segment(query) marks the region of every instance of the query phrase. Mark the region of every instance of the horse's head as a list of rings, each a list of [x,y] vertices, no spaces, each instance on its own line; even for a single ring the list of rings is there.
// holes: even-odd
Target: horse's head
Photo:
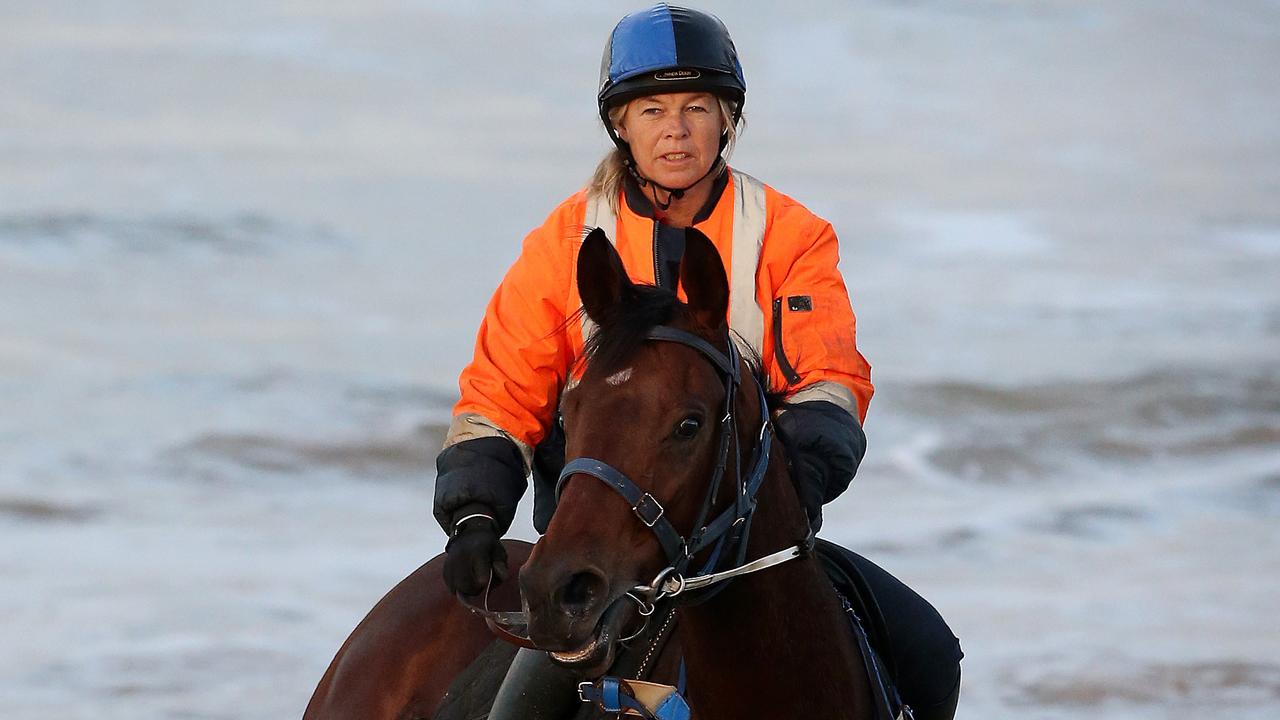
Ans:
[[[731,347],[726,320],[729,292],[725,270],[712,243],[697,230],[689,230],[680,274],[687,305],[665,290],[632,284],[615,250],[599,230],[586,237],[579,256],[577,280],[585,311],[598,328],[587,345],[587,365],[578,385],[564,396],[562,408],[569,464],[560,482],[558,507],[547,531],[520,574],[520,583],[529,614],[531,639],[561,662],[579,667],[587,674],[607,668],[634,604],[626,594],[674,563],[671,539],[688,539],[733,501],[737,457],[749,453],[762,425],[762,396],[755,392],[734,393],[742,364]],[[723,492],[710,488],[717,467],[727,461]],[[674,337],[654,342],[654,327],[675,328]],[[731,406],[735,423],[723,422]]]

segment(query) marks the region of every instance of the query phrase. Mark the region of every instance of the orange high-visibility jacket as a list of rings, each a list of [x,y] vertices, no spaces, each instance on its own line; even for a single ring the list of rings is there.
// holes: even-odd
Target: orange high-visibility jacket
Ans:
[[[709,216],[694,225],[717,246],[730,281],[729,326],[760,356],[773,388],[784,388],[788,401],[826,400],[843,408],[862,423],[873,392],[869,365],[856,348],[855,318],[838,264],[838,242],[830,224],[787,196],[741,172],[730,170],[730,179]],[[587,228],[601,227],[613,242],[633,282],[655,284],[654,219],[634,212],[621,197],[616,217],[608,202],[582,190],[566,200],[524,240],[523,250],[492,297],[479,330],[474,358],[460,375],[460,397],[444,447],[475,438],[501,436],[514,440],[530,468],[532,450],[546,435],[572,367],[583,346],[584,325],[566,320],[581,307],[576,281],[577,255]]]

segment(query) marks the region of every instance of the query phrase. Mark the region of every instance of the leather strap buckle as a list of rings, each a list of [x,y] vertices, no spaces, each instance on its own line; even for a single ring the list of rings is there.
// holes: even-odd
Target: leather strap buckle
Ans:
[[[632,509],[636,516],[647,526],[651,529],[661,519],[664,513],[664,509],[651,494],[646,492],[637,500],[636,504]]]

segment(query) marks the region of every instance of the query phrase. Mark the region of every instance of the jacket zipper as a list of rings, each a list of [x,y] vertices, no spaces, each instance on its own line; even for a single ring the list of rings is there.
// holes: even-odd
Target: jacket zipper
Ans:
[[[658,220],[653,221],[653,229],[652,252],[653,257],[655,285],[658,287],[663,287],[661,273],[659,251],[659,231]]]
[[[773,300],[773,323],[774,355],[776,363],[789,384],[797,384],[802,380],[787,358],[783,344],[782,311],[783,298],[779,297]]]

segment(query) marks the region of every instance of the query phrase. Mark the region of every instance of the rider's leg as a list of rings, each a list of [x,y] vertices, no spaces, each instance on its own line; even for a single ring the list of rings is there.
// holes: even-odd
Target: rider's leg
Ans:
[[[932,705],[919,707],[910,703],[912,707],[914,720],[950,720],[954,718],[960,692],[960,670],[957,665],[953,689],[947,696]]]
[[[518,651],[498,692],[489,715],[489,720],[563,720],[571,716],[582,704],[577,694],[577,686],[581,679],[575,672],[554,663],[546,652],[523,648]]]
[[[918,720],[948,720],[953,716],[959,692],[960,661],[963,656],[958,640],[935,608],[911,589],[874,563],[854,553],[849,553],[869,586],[884,619],[889,639],[887,651],[892,657],[897,670],[896,681],[903,701],[912,707]]]

